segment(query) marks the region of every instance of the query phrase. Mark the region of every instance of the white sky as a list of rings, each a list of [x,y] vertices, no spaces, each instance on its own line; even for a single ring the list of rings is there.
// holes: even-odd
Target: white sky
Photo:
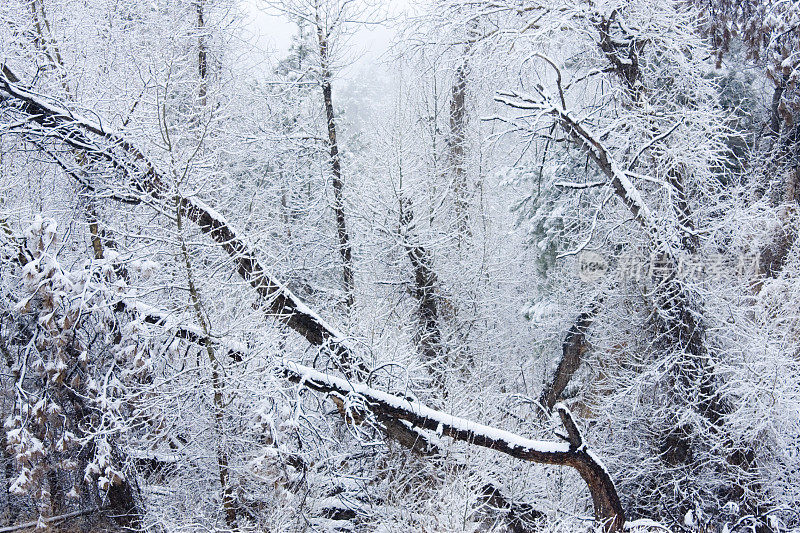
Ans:
[[[350,81],[379,60],[388,49],[396,32],[388,25],[370,25],[358,28],[348,44],[348,57],[344,58],[343,67],[337,76],[343,81]],[[280,58],[288,51],[292,37],[296,32],[296,25],[282,16],[273,15],[257,7],[258,0],[246,3],[248,16],[247,26],[252,34],[254,44],[268,55]],[[410,11],[410,0],[386,0],[386,8],[393,17],[402,17]]]
[[[351,131],[358,130],[374,120],[374,115],[390,103],[396,88],[393,82],[395,71],[386,56],[396,32],[397,23],[412,12],[411,2],[416,0],[384,0],[386,9],[392,17],[392,22],[380,25],[361,25],[342,47],[346,56],[337,59],[340,68],[334,69],[334,100],[337,107],[344,110]],[[250,34],[250,42],[259,50],[257,63],[265,60],[272,65],[287,54],[293,36],[297,30],[296,24],[283,16],[270,14],[258,8],[258,0],[247,0],[247,29]],[[370,105],[363,105],[368,100]]]

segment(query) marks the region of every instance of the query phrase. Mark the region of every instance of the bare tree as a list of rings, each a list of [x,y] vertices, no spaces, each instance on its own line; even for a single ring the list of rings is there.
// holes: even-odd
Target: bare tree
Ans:
[[[308,24],[314,29],[316,36],[317,54],[316,77],[320,85],[325,121],[333,197],[333,209],[342,264],[342,274],[346,306],[350,311],[355,303],[354,284],[354,271],[351,240],[345,214],[345,177],[342,171],[340,134],[337,130],[337,111],[334,104],[333,91],[334,71],[338,46],[352,30],[353,25],[370,21],[371,11],[367,4],[361,4],[356,0],[290,0],[277,2],[265,1],[266,5],[279,11],[304,24]]]

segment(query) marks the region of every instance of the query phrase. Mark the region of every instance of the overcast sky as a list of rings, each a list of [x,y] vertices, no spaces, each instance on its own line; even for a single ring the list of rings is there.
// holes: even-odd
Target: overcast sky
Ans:
[[[400,21],[411,13],[411,0],[391,0],[388,4],[391,10],[391,22],[380,25],[368,25],[359,27],[343,48],[346,57],[338,58],[341,68],[335,69],[333,79],[336,107],[345,111],[349,128],[361,129],[372,118],[373,113],[384,108],[397,88],[393,82],[395,74],[387,54]],[[259,50],[260,62],[266,58],[271,64],[285,56],[297,29],[297,25],[283,16],[269,13],[258,7],[258,0],[252,0],[248,5],[247,27],[251,35],[251,41]],[[364,105],[365,100],[370,102],[369,106]]]
[[[396,32],[393,28],[399,20],[411,13],[413,0],[392,0],[385,3],[391,22],[383,25],[371,25],[359,27],[347,45],[348,56],[344,58],[343,67],[336,75],[342,82],[350,81],[371,66],[380,69],[376,64],[387,51]],[[287,52],[290,45],[292,36],[296,33],[296,24],[289,21],[286,17],[270,13],[258,7],[258,0],[247,3],[248,18],[247,27],[252,33],[254,44],[269,56],[279,58]]]

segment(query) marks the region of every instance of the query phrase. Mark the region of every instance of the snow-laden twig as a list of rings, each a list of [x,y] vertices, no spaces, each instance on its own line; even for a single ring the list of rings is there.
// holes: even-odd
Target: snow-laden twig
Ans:
[[[552,115],[573,140],[583,147],[591,158],[596,162],[600,169],[610,180],[615,192],[655,241],[662,241],[659,226],[655,216],[644,200],[641,194],[601,141],[599,137],[561,105],[553,101],[546,90],[540,86],[536,86],[538,97],[522,95],[515,92],[500,92],[496,95],[495,100],[515,109],[537,111],[545,115]]]

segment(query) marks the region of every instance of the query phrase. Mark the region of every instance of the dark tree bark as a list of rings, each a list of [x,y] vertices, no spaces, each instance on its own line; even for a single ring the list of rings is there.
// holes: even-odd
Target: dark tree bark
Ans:
[[[352,249],[344,211],[344,178],[342,173],[339,147],[337,133],[335,112],[332,95],[332,74],[330,69],[329,46],[328,36],[317,14],[317,31],[320,60],[320,73],[323,101],[325,111],[329,150],[329,159],[331,168],[334,199],[333,208],[335,217],[339,247],[342,263],[343,280],[348,312],[352,309],[355,302],[354,291],[354,277],[352,253]]]
[[[672,168],[667,174],[667,181],[673,188],[673,192],[675,196],[674,209],[680,228],[680,234],[681,244],[684,250],[690,254],[694,254],[698,253],[700,245],[699,238],[695,229],[695,225],[685,189],[685,173]]]
[[[767,277],[778,278],[798,237],[798,230],[792,225],[792,218],[798,211],[800,200],[800,126],[796,126],[788,131],[779,132],[783,119],[778,115],[772,115],[771,127],[775,137],[774,146],[771,151],[773,156],[764,171],[763,186],[768,192],[772,204],[778,211],[781,224],[769,237],[769,241],[759,251],[759,270],[756,274]],[[763,284],[761,280],[756,280],[755,289],[760,290]]]
[[[562,356],[555,373],[550,383],[546,385],[540,398],[540,402],[549,413],[561,398],[563,392],[582,363],[583,355],[588,349],[588,344],[586,340],[586,331],[591,325],[599,310],[599,304],[594,304],[591,309],[580,314],[578,318],[569,330],[562,344]]]
[[[10,490],[11,485],[14,479],[14,474],[13,459],[10,455],[7,450],[6,430],[4,425],[0,424],[0,460],[3,466],[3,499],[7,507],[8,513],[8,521],[12,523],[16,520],[18,512],[18,507],[14,501],[13,496]]]
[[[639,57],[647,43],[636,39],[627,33],[622,25],[616,20],[619,13],[615,8],[608,16],[597,17],[595,22],[599,35],[598,45],[611,65],[611,69],[622,79],[632,101],[636,102],[639,98],[643,89],[641,81],[641,72],[639,66]]]
[[[207,103],[208,83],[208,67],[207,48],[205,31],[205,0],[196,0],[195,9],[196,7],[197,22],[196,26],[198,43],[198,74],[199,78],[198,97],[200,108],[205,108]]]
[[[467,120],[466,107],[467,81],[467,56],[470,46],[466,47],[464,58],[457,67],[451,93],[450,112],[449,119],[450,123],[449,156],[453,181],[453,190],[456,221],[456,228],[460,236],[469,235],[468,198],[468,186],[466,166],[466,124]]]
[[[511,533],[531,533],[538,532],[540,529],[530,525],[537,521],[545,518],[545,514],[526,503],[512,500],[503,495],[493,484],[489,483],[480,488],[478,495],[482,502],[492,509],[504,513],[505,517],[505,522],[509,528]]]
[[[95,503],[98,507],[118,524],[125,528],[138,529],[142,527],[144,513],[141,500],[141,496],[134,472],[127,472],[123,480],[110,486],[107,493],[107,505],[99,501],[99,496],[95,493]],[[91,407],[87,406],[85,397],[68,389],[66,391],[74,411],[76,420],[76,429],[86,425],[91,426],[92,413]],[[121,470],[126,461],[125,455],[115,442],[111,442],[111,459]],[[80,451],[78,459],[84,466],[95,454],[95,441],[91,439],[87,446]],[[87,493],[89,484],[85,478],[81,476],[82,484]]]
[[[442,336],[440,326],[440,318],[439,299],[437,295],[438,280],[433,268],[432,258],[428,250],[419,243],[414,230],[414,219],[413,206],[410,200],[401,193],[399,198],[400,210],[400,236],[403,247],[410,262],[414,273],[414,281],[413,294],[418,303],[417,317],[418,321],[416,339],[419,350],[426,363],[435,385],[442,394],[446,394],[445,383],[445,371],[441,358],[443,354]]]
[[[18,507],[13,499],[10,489],[14,479],[14,471],[13,458],[8,449],[7,444],[6,429],[3,422],[0,426],[0,462],[3,466],[3,499],[5,500],[8,511],[8,520],[13,523],[16,519],[18,512]],[[15,369],[15,361],[5,342],[6,331],[10,330],[10,326],[7,322],[13,319],[10,313],[4,312],[0,314],[0,348],[7,371],[11,373],[12,379],[16,380],[19,376],[19,371]],[[13,234],[5,227],[4,221],[0,220],[0,230],[8,230],[9,234],[8,237],[13,238]],[[21,251],[19,256],[25,258]],[[15,256],[10,259],[17,259]]]
[[[782,120],[780,112],[780,105],[783,94],[785,92],[786,86],[785,82],[778,82],[774,90],[770,108],[769,134],[775,139],[780,135]]]

